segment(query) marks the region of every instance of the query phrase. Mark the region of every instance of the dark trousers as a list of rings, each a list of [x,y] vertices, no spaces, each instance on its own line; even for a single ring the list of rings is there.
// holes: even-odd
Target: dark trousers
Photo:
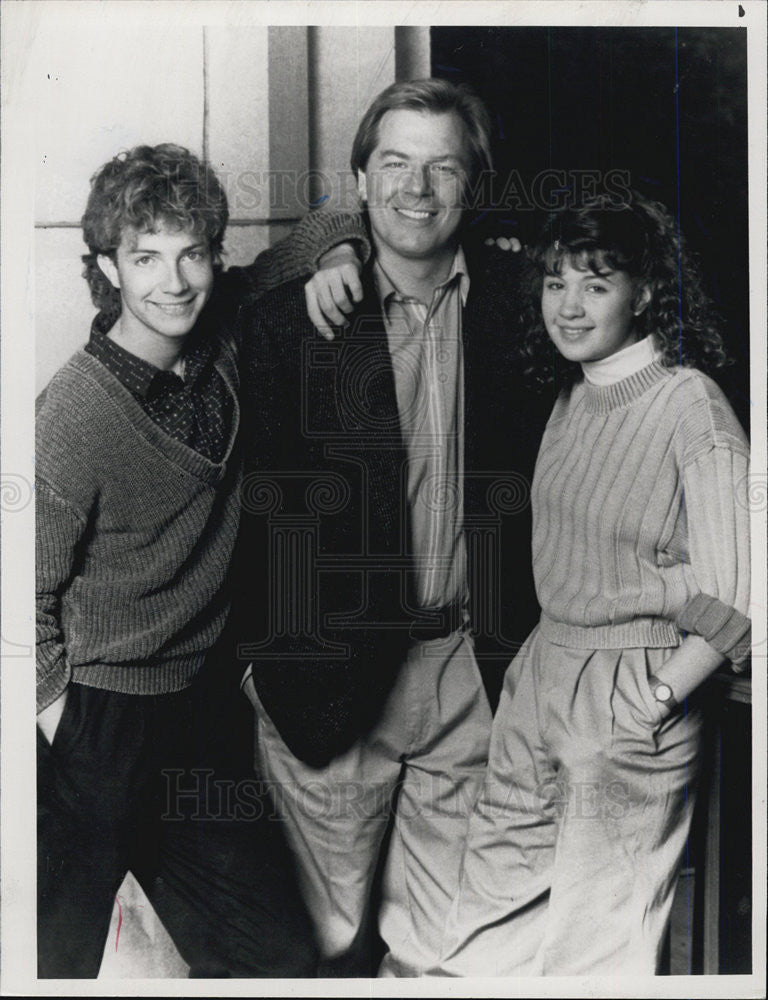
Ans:
[[[281,823],[274,817],[266,790],[252,772],[252,711],[236,688],[225,695],[207,674],[184,692],[157,696],[126,695],[70,684],[65,710],[51,746],[38,729],[38,974],[40,978],[94,978],[98,973],[116,894],[128,869],[133,872],[190,969],[190,976],[315,977],[317,954],[309,920],[299,894]]]

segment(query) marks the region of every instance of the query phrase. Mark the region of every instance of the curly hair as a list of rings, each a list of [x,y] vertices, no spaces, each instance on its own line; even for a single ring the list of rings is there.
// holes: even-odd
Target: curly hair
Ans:
[[[116,319],[121,310],[120,294],[102,272],[97,261],[99,255],[110,256],[114,262],[125,229],[154,233],[162,226],[190,231],[208,240],[215,267],[219,269],[224,235],[228,220],[228,208],[226,194],[211,167],[183,147],[170,143],[154,146],[142,145],[120,153],[101,167],[91,179],[91,189],[82,222],[83,236],[90,252],[81,258],[85,266],[83,274],[89,285],[92,301],[108,319]]]
[[[550,339],[543,323],[541,305],[542,281],[546,274],[561,274],[564,260],[598,273],[607,269],[627,272],[638,290],[644,287],[652,293],[648,305],[634,321],[639,340],[652,332],[662,353],[661,363],[668,366],[682,365],[709,371],[730,363],[725,354],[719,328],[720,321],[704,289],[698,264],[691,256],[673,217],[662,204],[647,199],[634,190],[627,201],[617,202],[600,195],[549,214],[536,239],[527,250],[522,282],[523,298],[520,350],[529,376],[540,385],[569,384],[581,378],[581,366],[562,358]]]

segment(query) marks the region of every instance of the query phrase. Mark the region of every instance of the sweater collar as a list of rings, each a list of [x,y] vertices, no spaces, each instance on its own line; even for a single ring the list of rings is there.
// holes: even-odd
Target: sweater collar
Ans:
[[[605,386],[593,385],[585,379],[582,383],[585,401],[585,407],[588,412],[606,414],[616,409],[630,405],[652,388],[672,376],[674,369],[665,366],[657,360],[621,380]]]
[[[216,368],[226,383],[232,398],[234,410],[226,452],[219,462],[214,462],[162,430],[120,380],[101,361],[85,350],[77,351],[61,371],[70,370],[78,372],[94,382],[125,418],[136,433],[145,439],[156,452],[160,452],[179,467],[205,481],[215,483],[221,480],[225,475],[235,448],[240,420],[240,411],[238,402],[236,357],[225,338],[220,340],[221,349],[215,361]]]

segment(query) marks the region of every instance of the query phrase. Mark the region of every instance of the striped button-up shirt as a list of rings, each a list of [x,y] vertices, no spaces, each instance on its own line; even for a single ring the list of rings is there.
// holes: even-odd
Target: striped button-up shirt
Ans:
[[[415,590],[420,608],[432,609],[467,601],[466,552],[463,530],[463,458],[464,388],[462,337],[462,310],[470,287],[463,251],[459,247],[448,278],[434,289],[430,304],[401,294],[377,262],[374,266],[374,276],[382,307],[395,381],[401,429],[408,456],[407,488],[416,576]]]

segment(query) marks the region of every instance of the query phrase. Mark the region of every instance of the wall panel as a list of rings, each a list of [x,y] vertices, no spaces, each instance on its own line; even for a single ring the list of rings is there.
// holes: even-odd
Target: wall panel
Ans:
[[[88,190],[88,179],[99,166],[122,149],[140,143],[177,142],[201,153],[203,116],[202,28],[187,28],[151,33],[145,29],[125,28],[119,35],[98,26],[69,35],[65,46],[55,30],[42,21],[32,72],[40,79],[42,96],[36,107],[36,195],[35,218],[37,224],[80,220]]]
[[[311,199],[328,207],[345,207],[351,210],[356,207],[356,187],[349,168],[349,153],[360,118],[376,94],[395,80],[395,36],[393,27],[311,27],[310,32],[310,102],[311,113],[310,156],[313,169],[318,172]]]
[[[75,351],[87,342],[95,309],[91,302],[88,287],[81,275],[83,266],[79,257],[87,251],[79,228],[36,229],[35,236],[35,295],[36,309],[35,322],[36,334],[35,393],[39,393],[53,375]]]
[[[205,27],[206,107],[206,154],[225,185],[232,219],[263,219],[269,215],[266,179],[269,163],[268,48],[268,27]]]
[[[272,27],[269,31],[269,168],[274,183],[270,203],[270,216],[274,219],[297,219],[307,211],[306,198],[301,194],[305,189],[310,160],[309,151],[309,109],[308,92],[309,84],[307,27]]]

